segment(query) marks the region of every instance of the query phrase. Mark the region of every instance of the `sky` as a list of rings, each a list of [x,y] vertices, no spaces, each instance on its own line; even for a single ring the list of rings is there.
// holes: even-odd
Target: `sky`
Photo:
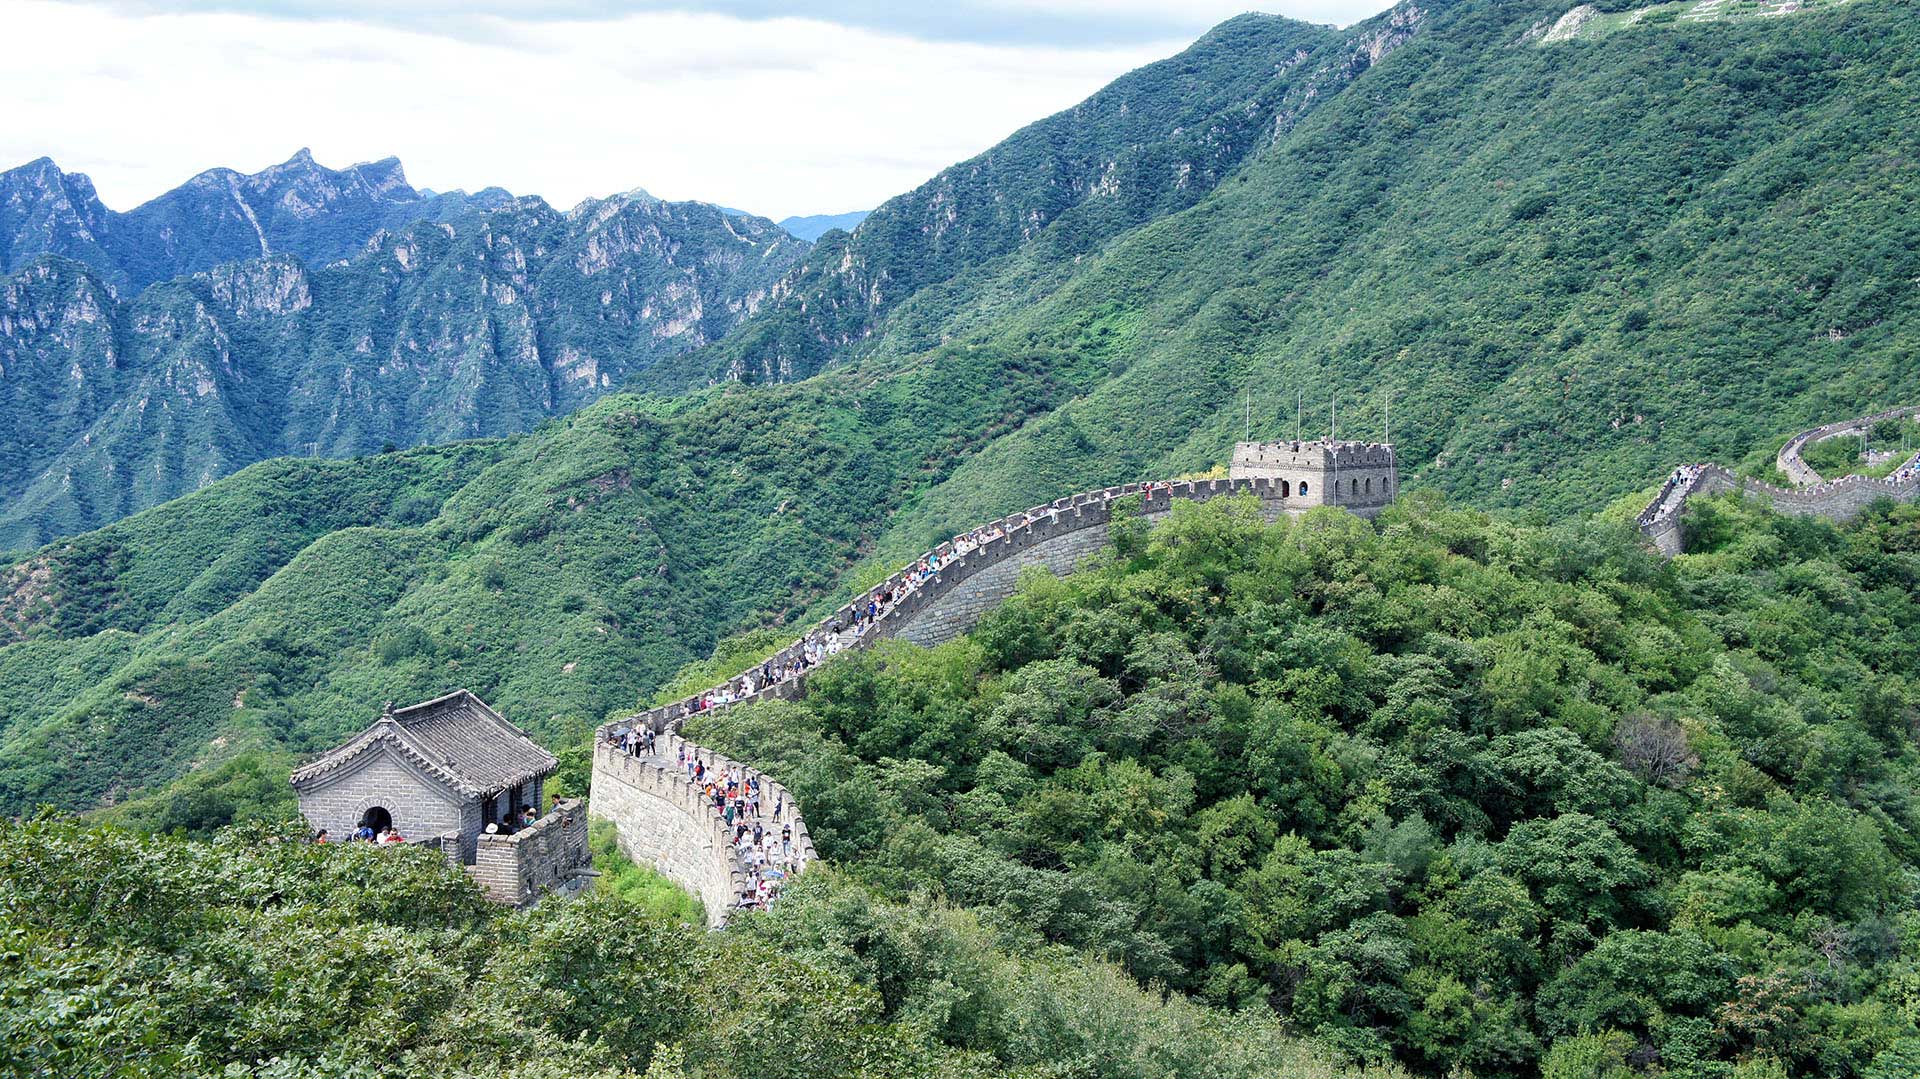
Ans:
[[[586,198],[642,187],[660,198],[706,200],[773,217],[867,209],[995,143],[1025,124],[1073,104],[1128,70],[1176,53],[1214,24],[1245,11],[1248,0],[836,0],[803,5],[750,0],[331,0],[0,0],[0,30],[14,45],[0,69],[0,170],[44,156],[91,178],[108,207],[124,211],[212,166],[257,171],[306,147],[331,168],[397,155],[413,185],[438,190],[499,186],[567,208]],[[1386,0],[1267,0],[1263,10],[1321,23],[1349,24],[1390,6]]]

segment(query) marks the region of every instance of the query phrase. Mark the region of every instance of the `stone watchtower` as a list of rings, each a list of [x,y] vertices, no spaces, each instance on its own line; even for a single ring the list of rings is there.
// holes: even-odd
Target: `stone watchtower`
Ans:
[[[557,760],[471,692],[464,689],[396,711],[389,705],[377,721],[354,738],[294,771],[290,777],[303,815],[315,830],[325,829],[335,842],[346,841],[359,829],[397,836],[399,842],[434,846],[451,862],[467,867],[493,899],[522,905],[577,876],[589,864],[584,807],[578,800],[558,801],[529,824],[524,811],[539,811],[546,780],[556,770]]]
[[[1242,442],[1235,446],[1229,474],[1232,479],[1268,479],[1274,482],[1289,514],[1324,505],[1339,506],[1359,516],[1371,519],[1395,499],[1398,488],[1397,464],[1392,444],[1329,440]]]

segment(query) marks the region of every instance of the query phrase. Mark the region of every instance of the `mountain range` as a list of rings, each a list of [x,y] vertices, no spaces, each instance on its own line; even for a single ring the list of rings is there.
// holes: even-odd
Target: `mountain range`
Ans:
[[[836,229],[851,232],[869,215],[871,211],[852,211],[847,213],[792,216],[781,219],[778,223],[781,227],[797,237],[813,242],[818,240],[828,232]]]
[[[424,220],[440,221],[509,204],[513,196],[497,187],[475,193],[418,191],[409,185],[395,157],[336,170],[320,165],[304,147],[285,162],[252,174],[221,168],[201,173],[180,186],[125,213],[108,210],[85,175],[63,172],[47,157],[0,173],[0,272],[14,273],[43,255],[59,255],[84,263],[117,291],[129,296],[152,284],[240,260],[286,253],[312,265],[328,263],[355,255],[375,232]]]
[[[155,419],[249,383],[222,368],[221,353],[302,355],[303,393],[260,392],[261,412],[303,414],[258,451],[327,452],[493,433],[612,394],[526,436],[335,462],[275,460],[15,561],[0,596],[0,807],[115,801],[246,747],[314,748],[359,723],[367,701],[421,698],[457,680],[557,740],[637,701],[728,634],[789,623],[959,528],[1079,489],[1212,468],[1239,438],[1325,432],[1394,437],[1408,487],[1535,517],[1588,511],[1647,486],[1677,462],[1714,458],[1761,470],[1793,429],[1911,399],[1920,378],[1909,346],[1920,323],[1920,218],[1908,177],[1920,159],[1911,64],[1920,36],[1897,4],[1814,5],[1786,16],[1601,21],[1606,33],[1561,34],[1557,3],[1411,2],[1343,31],[1248,15],[875,211],[859,228],[809,250],[768,223],[759,247],[739,219],[625,199],[564,215],[531,204],[389,234],[344,266],[318,271],[271,259],[165,284],[118,308],[93,270],[45,261],[7,283],[48,344],[14,415],[59,458],[126,432],[139,480],[205,468],[203,449],[258,427]],[[734,253],[740,308],[649,362],[625,354],[655,333],[590,312],[619,308],[588,272],[612,246],[589,222],[656,224],[671,210]],[[84,365],[119,345],[122,324],[161,343],[157,378],[129,397]],[[41,505],[58,506],[104,476],[135,486],[125,467],[69,456],[71,469],[38,469]],[[556,378],[551,340],[602,342],[593,380]],[[14,542],[63,530],[56,524],[15,526]]]
[[[808,246],[762,218],[729,216],[702,202],[667,203],[637,191],[556,211],[540,200],[493,189],[475,196],[416,193],[391,161],[329,171],[303,151],[288,163],[252,176],[214,171],[122,216],[101,210],[86,179],[41,162],[3,175],[11,258],[24,265],[0,287],[0,549],[26,547],[94,527],[200,487],[254,461],[281,455],[349,456],[399,446],[514,433],[586,403],[666,355],[718,340],[757,307]]]

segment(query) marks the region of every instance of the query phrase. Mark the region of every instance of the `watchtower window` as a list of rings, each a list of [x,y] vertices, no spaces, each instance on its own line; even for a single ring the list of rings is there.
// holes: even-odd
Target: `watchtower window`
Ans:
[[[1299,485],[1299,494],[1303,496],[1307,495],[1309,492],[1309,482],[1304,480]]]
[[[1280,481],[1280,493],[1282,497],[1290,497],[1291,493],[1291,483],[1284,479]]]
[[[1372,479],[1368,477],[1365,481],[1365,486],[1364,488],[1366,493],[1371,494],[1372,488]]]

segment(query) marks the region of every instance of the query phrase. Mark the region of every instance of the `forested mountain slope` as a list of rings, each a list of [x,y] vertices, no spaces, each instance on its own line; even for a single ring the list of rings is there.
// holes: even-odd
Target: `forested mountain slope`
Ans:
[[[672,401],[615,395],[521,438],[396,452],[352,461],[270,460],[115,525],[49,546],[0,577],[0,805],[16,811],[45,801],[77,808],[112,800],[251,747],[317,749],[364,724],[369,701],[422,698],[449,684],[466,685],[556,747],[566,747],[612,709],[633,704],[685,662],[706,655],[722,632],[764,619],[798,617],[872,544],[889,510],[946,473],[969,452],[1088,388],[1102,372],[1064,359],[959,349],[938,363],[874,382],[849,372],[763,391],[736,387]]]
[[[356,254],[377,231],[421,220],[443,220],[509,203],[512,197],[499,187],[474,194],[419,191],[407,183],[399,160],[390,158],[336,170],[318,164],[304,148],[287,161],[253,174],[214,168],[127,212],[114,212],[101,203],[88,176],[64,172],[46,157],[0,173],[0,272],[13,273],[43,255],[61,255],[89,264],[100,278],[128,297],[153,283],[214,268],[221,263],[285,253],[309,263],[326,263]]]
[[[1064,580],[1036,574],[967,636],[927,651],[895,640],[840,656],[810,676],[805,697],[709,711],[688,720],[687,736],[775,775],[796,797],[823,860],[885,898],[931,895],[1016,931],[1119,959],[1137,979],[1287,1022],[1360,1060],[1394,1059],[1422,1075],[1568,1079],[1826,1077],[1905,1079],[1920,1065],[1920,1024],[1909,995],[1920,968],[1920,756],[1911,658],[1920,647],[1920,507],[1886,505],[1844,529],[1718,499],[1695,508],[1693,552],[1665,564],[1624,527],[1586,521],[1541,528],[1508,524],[1415,495],[1386,510],[1377,528],[1335,509],[1265,525],[1255,498],[1177,503],[1163,522],[1117,521],[1110,555]],[[861,947],[830,918],[814,917],[791,938]]]
[[[948,290],[956,279],[1017,253],[1036,263],[1063,269],[1118,234],[1197,203],[1251,154],[1269,145],[1411,35],[1421,22],[1420,9],[1410,8],[1344,32],[1274,16],[1246,15],[1222,24],[1179,55],[1127,74],[1077,106],[1027,126],[980,156],[951,166],[920,187],[884,203],[847,235],[827,239],[787,275],[768,309],[720,347],[650,373],[648,386],[672,386],[674,379],[792,380],[859,351],[892,311],[919,294]],[[958,310],[964,303],[947,296],[942,309]]]
[[[47,257],[0,284],[0,549],[20,549],[108,522],[200,487],[255,460],[282,455],[339,457],[402,446],[512,433],[579,407],[660,358],[719,338],[751,313],[807,246],[762,218],[730,217],[703,202],[668,203],[634,192],[556,212],[538,199],[513,200],[488,213],[377,232],[353,260],[318,266],[285,254],[227,264],[120,299],[96,271],[70,259]]]
[[[1594,506],[1706,452],[1737,461],[1797,427],[1909,389],[1914,221],[1898,177],[1911,168],[1913,29],[1898,5],[1863,3],[1766,22],[1652,25],[1561,44],[1541,38],[1560,13],[1548,6],[1461,4],[1422,10],[1417,32],[1199,203],[1089,254],[1067,286],[1026,292],[1020,255],[974,279],[1004,297],[977,309],[970,342],[924,352],[880,352],[798,384],[731,387],[680,401],[616,398],[527,439],[472,450],[492,462],[479,476],[443,476],[397,520],[383,494],[356,518],[312,517],[262,556],[232,521],[326,500],[354,504],[355,476],[436,458],[402,454],[341,466],[266,467],[19,564],[0,609],[23,642],[0,648],[0,796],[8,806],[115,798],[247,744],[312,748],[358,724],[369,701],[425,696],[462,682],[552,737],[632,702],[729,631],[793,617],[831,592],[861,558],[871,574],[961,526],[1106,481],[1164,476],[1223,462],[1253,396],[1256,434],[1285,434],[1295,390],[1344,394],[1342,432],[1376,434],[1390,392],[1403,464],[1419,483],[1547,510]],[[394,281],[398,247],[368,258]],[[1406,24],[1406,10],[1357,30]]]
[[[1111,370],[1097,389],[973,458],[897,528],[896,556],[936,534],[1064,491],[1203,466],[1241,435],[1292,436],[1302,395],[1307,434],[1324,433],[1336,402],[1342,435],[1380,438],[1390,429],[1410,478],[1480,504],[1553,514],[1597,506],[1683,460],[1742,459],[1795,427],[1905,402],[1920,392],[1920,186],[1920,96],[1913,92],[1920,36],[1906,4],[1862,2],[1769,18],[1647,21],[1590,39],[1546,40],[1563,9],[1551,4],[1426,4],[1418,32],[1251,160],[1195,207],[1132,231],[1082,259],[1071,275],[1019,256],[959,283],[963,306],[923,293],[879,326],[876,361],[905,364],[929,340],[977,341],[1086,356]]]

